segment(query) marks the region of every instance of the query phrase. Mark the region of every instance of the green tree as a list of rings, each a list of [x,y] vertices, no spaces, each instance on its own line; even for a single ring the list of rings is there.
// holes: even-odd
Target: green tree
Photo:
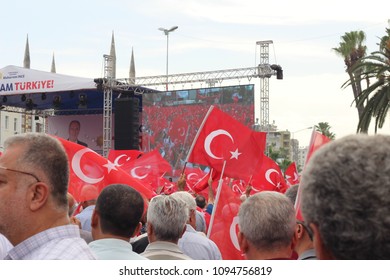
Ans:
[[[349,76],[349,81],[343,84],[341,88],[345,88],[351,85],[353,91],[354,99],[356,103],[356,107],[358,112],[359,122],[363,115],[364,107],[364,103],[359,101],[359,97],[361,93],[362,89],[361,84],[361,76],[360,69],[354,69],[355,64],[362,58],[366,55],[367,47],[363,44],[366,38],[365,32],[361,31],[350,31],[352,32],[347,32],[341,37],[342,41],[340,42],[338,47],[333,49],[338,55],[344,57],[344,62],[346,66],[346,71]]]
[[[359,121],[357,129],[358,132],[367,132],[373,117],[375,120],[375,134],[378,128],[382,128],[387,117],[390,104],[390,29],[386,27],[386,35],[380,38],[379,51],[372,52],[371,54],[363,58],[355,65],[353,70],[361,73],[361,79],[366,79],[368,82],[367,88],[363,90],[356,100],[357,104],[361,104],[366,103],[362,116]]]
[[[330,131],[331,127],[328,123],[329,122],[319,122],[318,125],[315,125],[315,130],[321,133],[327,137],[332,140],[334,140],[336,135]]]
[[[288,151],[285,149],[284,148],[276,149],[272,146],[269,146],[268,151],[268,157],[270,158],[277,163],[283,172],[284,175],[285,170],[291,163],[290,159],[289,161],[288,158]]]
[[[293,162],[287,159],[284,159],[279,163],[278,164],[283,173],[284,175],[285,173],[285,172],[287,168],[287,167]]]

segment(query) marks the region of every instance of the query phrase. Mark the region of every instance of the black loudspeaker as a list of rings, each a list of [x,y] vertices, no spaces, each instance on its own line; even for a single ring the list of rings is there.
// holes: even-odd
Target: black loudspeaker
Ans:
[[[139,121],[140,117],[139,110],[139,98],[116,98],[115,101],[115,136],[114,138],[115,150],[139,150]]]

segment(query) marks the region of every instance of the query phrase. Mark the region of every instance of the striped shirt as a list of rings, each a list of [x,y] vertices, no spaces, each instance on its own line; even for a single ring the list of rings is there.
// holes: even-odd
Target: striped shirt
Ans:
[[[51,228],[34,235],[20,243],[12,249],[9,252],[5,259],[6,260],[73,260],[78,259],[87,260],[96,259],[95,255],[92,252],[85,241],[80,237],[79,228],[74,225],[66,225],[62,226]]]

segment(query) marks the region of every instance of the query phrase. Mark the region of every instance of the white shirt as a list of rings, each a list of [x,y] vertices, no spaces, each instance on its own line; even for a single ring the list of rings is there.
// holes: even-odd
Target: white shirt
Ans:
[[[85,241],[81,238],[78,226],[74,225],[65,225],[48,229],[41,232],[30,237],[17,245],[9,251],[5,259],[10,260],[89,260],[96,259],[96,256],[92,252]]]
[[[0,259],[4,259],[4,257],[9,253],[7,252],[13,248],[13,246],[9,241],[4,235],[0,234]]]
[[[178,244],[183,253],[189,256],[195,260],[221,260],[222,258],[220,251],[216,244],[211,240],[204,235],[196,231],[191,225],[187,224],[185,233],[183,235],[179,240]]]
[[[104,238],[102,239],[94,240],[88,244],[91,249],[97,257],[97,259],[102,260],[146,260],[148,259],[132,251],[132,246],[129,242],[120,239],[112,238]]]
[[[91,205],[85,208],[85,209],[75,216],[79,221],[80,219],[81,227],[82,229],[90,232],[92,231],[91,224],[92,215],[95,208],[95,205]]]

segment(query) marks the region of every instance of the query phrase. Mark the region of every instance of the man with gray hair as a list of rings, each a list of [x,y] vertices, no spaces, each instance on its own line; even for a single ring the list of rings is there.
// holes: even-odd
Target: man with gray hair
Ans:
[[[178,244],[182,251],[193,259],[198,260],[221,260],[222,258],[220,251],[216,244],[202,233],[195,230],[196,226],[196,204],[195,199],[192,195],[185,191],[179,191],[171,194],[171,196],[184,202],[188,208],[187,213],[187,223],[186,230]]]
[[[291,201],[284,195],[280,193],[272,191],[264,191],[255,194],[246,199],[240,206],[239,215],[239,227],[238,240],[241,250],[246,256],[250,260],[290,259],[292,255],[293,239],[296,224],[294,207]]]
[[[179,239],[184,233],[188,216],[188,210],[184,202],[171,196],[159,195],[154,197],[153,197],[149,204],[147,215],[147,232],[149,243],[145,250],[141,255],[152,260],[191,260],[191,258],[182,252],[177,244]]]
[[[318,259],[328,259],[351,260],[356,259],[369,260],[390,259],[390,136],[386,135],[369,136],[364,134],[347,136],[329,143],[318,150],[310,160],[303,173],[300,186],[301,190],[301,209],[304,218],[314,232],[314,245]]]
[[[8,138],[4,144],[5,150],[0,159],[0,232],[7,237],[14,247],[8,253],[5,259],[23,260],[32,259],[43,259],[47,260],[58,259],[68,260],[73,259],[96,259],[84,240],[80,238],[79,227],[71,224],[68,215],[68,206],[67,195],[69,179],[69,165],[66,152],[58,140],[48,135],[41,133],[27,133]]]

